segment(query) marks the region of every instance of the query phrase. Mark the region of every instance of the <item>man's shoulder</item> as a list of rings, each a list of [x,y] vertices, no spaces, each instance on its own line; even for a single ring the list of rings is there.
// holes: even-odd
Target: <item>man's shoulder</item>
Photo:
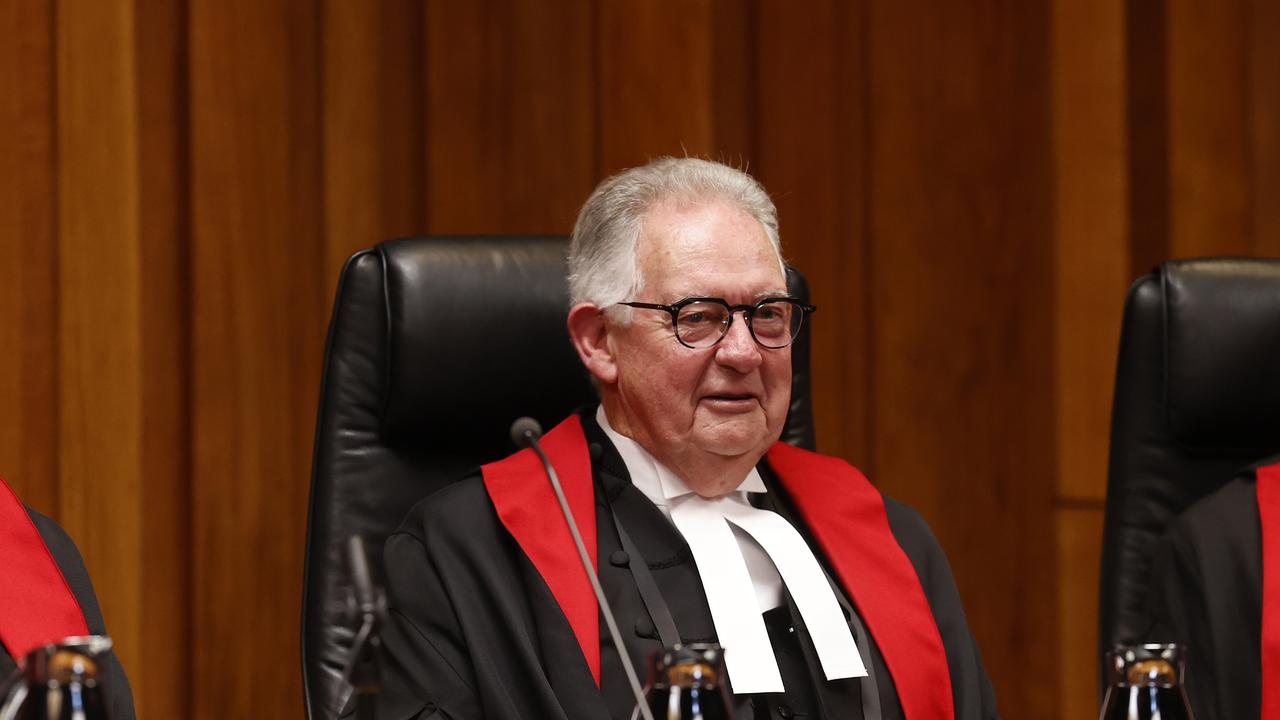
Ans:
[[[83,558],[71,536],[53,519],[24,504],[27,513],[63,577],[79,604],[91,632],[100,634],[105,632],[101,611]]]
[[[49,551],[60,561],[62,556],[74,558],[75,562],[82,564],[81,556],[72,539],[66,531],[53,519],[30,507],[23,505]]]
[[[1179,515],[1170,525],[1170,532],[1175,533],[1197,533],[1199,528],[1209,527],[1226,528],[1251,518],[1256,520],[1258,512],[1256,488],[1256,479],[1252,473],[1242,473],[1215,491],[1194,503]]]
[[[923,516],[913,507],[892,497],[880,493],[884,501],[886,514],[891,525],[896,531],[900,528],[914,532],[920,532],[925,533],[932,537],[932,532]]]
[[[412,536],[425,543],[429,533],[464,533],[477,522],[483,522],[485,518],[493,516],[493,506],[485,488],[482,474],[478,470],[460,480],[449,484],[424,498],[411,508],[394,534]]]
[[[898,543],[914,561],[941,552],[939,544],[922,515],[912,507],[883,493],[858,467],[839,457],[785,445],[778,443],[767,457],[768,462],[762,464],[762,470],[772,476],[778,476],[778,450],[795,461],[821,468],[827,471],[847,476],[854,482],[863,483],[882,500],[886,517],[891,531]]]
[[[918,565],[932,558],[944,558],[945,555],[939,542],[924,517],[913,507],[882,493],[886,516],[891,530],[898,543],[913,561]]]
[[[1170,521],[1162,539],[1175,553],[1194,564],[1217,563],[1219,558],[1248,556],[1252,557],[1261,541],[1261,524],[1258,510],[1256,478],[1251,468],[1242,472],[1220,488],[1196,502]]]

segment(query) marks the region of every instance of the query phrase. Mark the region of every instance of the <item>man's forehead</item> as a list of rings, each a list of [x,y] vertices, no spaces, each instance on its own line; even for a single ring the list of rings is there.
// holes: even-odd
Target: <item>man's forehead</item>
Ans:
[[[765,289],[743,287],[730,289],[735,291],[731,293],[726,291],[726,285],[712,288],[700,283],[692,282],[686,283],[676,282],[667,284],[667,290],[673,300],[694,297],[719,297],[723,294],[727,296],[732,295],[734,300],[743,299],[749,302],[753,302],[772,297],[781,297],[789,295],[786,286],[778,286],[771,284]]]

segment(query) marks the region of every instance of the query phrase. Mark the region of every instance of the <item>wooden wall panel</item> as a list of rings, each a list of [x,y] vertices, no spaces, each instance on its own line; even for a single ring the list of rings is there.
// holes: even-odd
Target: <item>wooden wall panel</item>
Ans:
[[[190,274],[187,239],[189,235],[188,129],[186,107],[186,21],[184,4],[136,2],[134,7],[132,48],[138,154],[133,170],[137,175],[137,263],[139,275],[141,346],[137,360],[142,384],[138,401],[142,451],[139,493],[130,499],[138,513],[139,568],[131,579],[140,601],[137,612],[141,625],[136,664],[130,669],[139,717],[192,717],[191,697],[182,683],[191,681],[184,671],[172,668],[174,637],[190,637],[190,403]]]
[[[605,176],[660,156],[713,156],[715,151],[714,56],[715,3],[710,0],[677,3],[640,0],[601,3],[598,37],[600,176]]]
[[[426,72],[427,228],[434,233],[568,233],[578,209],[595,183],[595,57],[593,53],[594,7],[573,0],[461,3],[438,0],[427,3],[425,22]]]
[[[332,293],[332,276],[321,269],[324,259],[321,222],[320,17],[316,7],[300,2],[191,2],[190,87],[192,139],[193,366],[192,401],[193,634],[195,651],[195,718],[300,716],[298,616],[311,453],[324,326],[323,306],[318,299]]]
[[[1132,279],[1129,275],[1126,116],[1124,60],[1125,36],[1123,7],[1107,0],[1055,0],[1053,24],[1053,143],[1055,168],[1054,247],[1054,330],[1056,446],[1072,450],[1058,455],[1056,492],[1065,497],[1100,501],[1105,497],[1111,402],[1123,298]],[[1075,392],[1082,387],[1093,388],[1089,393]]]
[[[58,270],[60,521],[77,542],[95,577],[98,596],[136,693],[139,714],[182,715],[187,701],[170,666],[174,637],[186,637],[186,454],[185,255],[176,239],[184,229],[183,130],[180,94],[181,14],[173,8],[69,2],[57,14]]]
[[[865,144],[867,88],[863,54],[866,42],[862,4],[841,2],[797,4],[771,1],[759,4],[759,40],[756,103],[756,172],[774,197],[779,210],[784,245],[789,261],[806,273],[818,311],[811,323],[813,358],[814,408],[820,450],[847,458],[875,477],[869,432],[874,389],[868,350],[868,333],[874,317],[876,278],[868,272],[869,237],[865,202],[867,160],[873,150]]]
[[[1052,58],[1054,186],[1054,383],[1053,419],[1056,430],[1056,621],[1061,672],[1057,718],[1088,717],[1097,710],[1097,661],[1096,633],[1103,502],[1106,490],[1112,396],[1123,299],[1130,281],[1128,160],[1125,15],[1123,6],[1108,2],[1057,0],[1053,5],[1053,47]]]
[[[1129,276],[1136,279],[1169,257],[1170,193],[1169,161],[1168,32],[1167,6],[1165,0],[1128,0],[1125,4],[1125,58],[1127,164],[1129,199],[1129,222],[1128,243],[1131,258]]]
[[[600,176],[660,154],[702,154],[749,167],[775,195],[789,257],[809,274],[821,310],[812,326],[819,445],[866,468],[886,491],[918,507],[946,548],[1006,717],[1073,717],[1093,711],[1096,556],[1115,336],[1124,289],[1133,277],[1173,254],[1280,253],[1280,73],[1280,10],[1266,0],[994,3],[699,0],[689,2],[501,0],[356,3],[289,0],[169,3],[1,0],[0,5],[0,437],[0,467],[29,502],[62,520],[85,551],[144,717],[299,717],[297,620],[312,433],[325,321],[339,264],[351,251],[392,235],[422,232],[567,232],[578,207]],[[1066,652],[1061,678],[1037,687],[1021,679],[1054,641]],[[193,648],[190,674],[173,683],[173,637]]]
[[[1267,0],[1252,0],[1248,22],[1250,115],[1251,165],[1251,202],[1253,214],[1254,251],[1262,255],[1280,256],[1280,145],[1280,34],[1280,4]]]
[[[1097,654],[1098,597],[1103,516],[1102,510],[1094,507],[1056,510],[1057,580],[1058,589],[1056,627],[1057,654],[1052,660],[1040,660],[1040,667],[1049,673],[1055,660],[1060,686],[1056,689],[1059,702],[1056,716],[1062,720],[1091,717],[1099,712],[1097,670],[1100,661]],[[1001,707],[1005,717],[1017,717],[1006,700]],[[1043,659],[1044,654],[1029,654],[1025,662],[1034,662],[1037,655]]]
[[[40,0],[0,2],[0,86],[6,90],[0,94],[0,275],[0,419],[0,474],[28,504],[46,513],[57,514],[59,498],[57,478],[57,396],[56,267],[55,210],[57,199],[53,167],[54,133],[52,9]]]
[[[332,288],[342,264],[351,253],[392,237],[420,234],[425,231],[425,192],[424,151],[422,5],[415,0],[369,3],[330,0],[324,3],[324,27],[336,30],[324,33],[322,80],[323,84],[323,131],[325,274],[331,281],[320,300],[326,308],[332,300]]]
[[[1169,91],[1170,257],[1249,253],[1252,243],[1251,172],[1248,21],[1247,0],[1227,0],[1207,4],[1192,0],[1172,0],[1168,5],[1169,58],[1168,63]]]
[[[1046,3],[956,5],[912,2],[872,4],[868,19],[870,84],[871,272],[876,278],[873,337],[875,467],[880,487],[917,508],[931,524],[953,565],[970,623],[1007,716],[1048,718],[1058,710],[1056,688],[1023,682],[1029,651],[1054,641],[1055,612],[1040,594],[1055,584],[1052,523],[1054,436],[1051,414],[1053,395],[1052,178],[1048,89],[1050,6]]]
[[[100,3],[71,3],[57,15],[57,82],[59,303],[59,446],[60,522],[78,543],[87,565],[108,580],[97,591],[125,668],[137,667],[142,628],[139,565],[142,519],[138,505],[141,492],[143,445],[140,405],[143,379],[140,364],[142,341],[137,159],[139,152],[136,118],[132,12]]]
[[[758,3],[750,3],[739,0],[713,0],[713,21],[709,29],[707,42],[711,45],[712,83],[711,89],[712,105],[711,131],[714,142],[710,157],[754,172],[758,145],[756,141],[757,120],[755,116],[760,72],[758,61],[759,32]]]

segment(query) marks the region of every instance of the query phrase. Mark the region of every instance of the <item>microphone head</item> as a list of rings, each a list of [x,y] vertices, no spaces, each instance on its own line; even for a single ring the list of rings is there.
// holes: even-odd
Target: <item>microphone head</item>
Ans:
[[[513,422],[510,431],[510,436],[514,444],[518,447],[523,448],[527,447],[531,444],[531,440],[539,439],[542,435],[542,429],[538,421],[530,417],[526,416],[519,418]]]
[[[362,612],[375,606],[375,591],[364,543],[362,537],[357,534],[349,537],[347,544],[349,568],[351,572],[352,585],[359,608]]]

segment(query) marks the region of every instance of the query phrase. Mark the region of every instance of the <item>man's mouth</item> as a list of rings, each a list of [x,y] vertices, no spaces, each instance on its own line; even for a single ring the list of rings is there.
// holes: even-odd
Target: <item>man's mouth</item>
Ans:
[[[704,395],[702,399],[703,403],[716,410],[732,412],[745,412],[759,407],[759,402],[756,395],[749,393],[721,393]]]

